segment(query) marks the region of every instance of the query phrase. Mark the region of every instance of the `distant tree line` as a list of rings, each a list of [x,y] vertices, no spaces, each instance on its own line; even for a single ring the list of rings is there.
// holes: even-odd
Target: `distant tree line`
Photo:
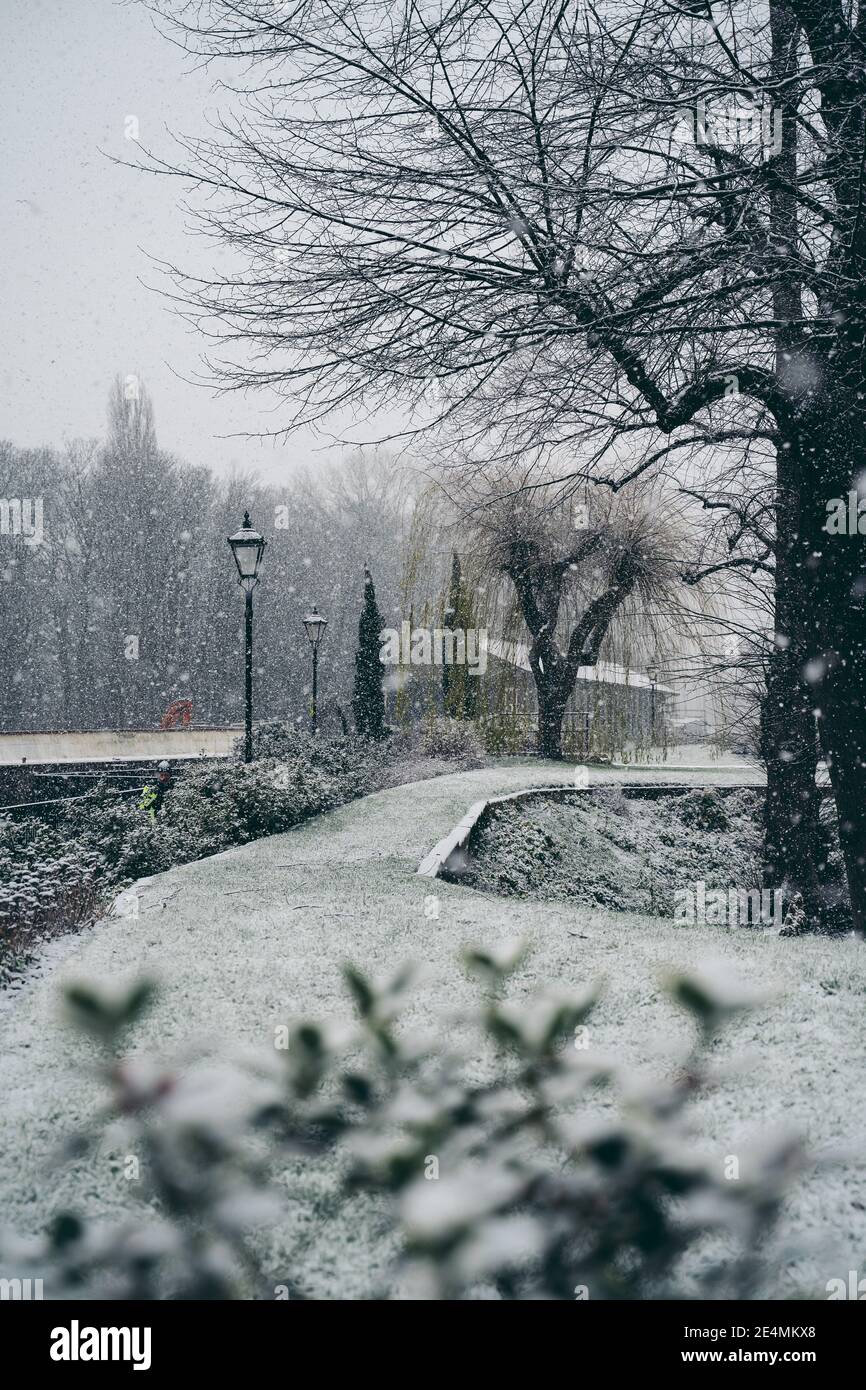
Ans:
[[[325,728],[340,728],[339,710],[351,710],[359,619],[365,600],[365,565],[371,565],[383,614],[394,613],[404,551],[402,536],[407,497],[402,476],[389,460],[356,457],[321,477],[293,476],[280,486],[264,486],[251,474],[219,479],[205,468],[186,465],[158,445],[152,403],[143,384],[127,377],[112,386],[106,440],[77,441],[62,448],[22,448],[0,441],[0,499],[43,499],[43,535],[39,544],[10,522],[0,539],[0,729],[154,728],[172,700],[192,698],[196,724],[229,724],[242,720],[243,606],[226,537],[239,526],[245,508],[269,541],[256,594],[255,667],[256,717],[303,723],[309,718],[311,661],[301,616],[316,602],[330,622],[320,649],[320,717]]]

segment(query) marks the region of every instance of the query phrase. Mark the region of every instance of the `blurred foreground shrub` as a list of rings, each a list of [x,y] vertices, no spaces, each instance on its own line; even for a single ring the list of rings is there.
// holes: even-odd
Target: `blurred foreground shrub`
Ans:
[[[790,1137],[766,1144],[737,1182],[728,1181],[722,1157],[699,1154],[689,1124],[690,1101],[716,1083],[708,1057],[719,1029],[749,1001],[726,981],[685,974],[668,981],[669,993],[694,1019],[694,1042],[668,1082],[643,1082],[582,1045],[597,993],[545,989],[514,1003],[503,998],[506,977],[521,962],[523,944],[513,939],[498,947],[467,951],[464,964],[483,981],[479,1005],[470,1014],[442,1022],[442,1041],[421,1041],[409,1034],[401,1017],[414,972],[408,967],[380,986],[350,967],[345,973],[358,1017],[347,1023],[305,1021],[292,1028],[287,1049],[234,1069],[234,1084],[215,1093],[212,1082],[123,1054],[126,1030],[149,1006],[153,988],[145,982],[111,998],[84,985],[68,989],[67,1006],[102,1050],[102,1076],[112,1095],[105,1118],[125,1133],[113,1146],[141,1163],[142,1219],[95,1226],[77,1212],[59,1212],[43,1239],[25,1244],[7,1238],[0,1255],[3,1275],[44,1277],[47,1297],[196,1298],[304,1298],[303,1244],[278,1296],[261,1268],[254,1229],[273,1224],[298,1193],[277,1192],[270,1179],[286,1160],[316,1165],[332,1150],[343,1196],[367,1189],[383,1196],[402,1254],[385,1287],[371,1284],[366,1297],[551,1299],[752,1298],[767,1293],[767,1270],[761,1259],[804,1152]],[[73,1137],[68,1154],[79,1161],[97,1150],[96,1128]],[[329,1215],[310,1211],[305,1231]],[[467,1035],[464,1051],[452,1040]]]

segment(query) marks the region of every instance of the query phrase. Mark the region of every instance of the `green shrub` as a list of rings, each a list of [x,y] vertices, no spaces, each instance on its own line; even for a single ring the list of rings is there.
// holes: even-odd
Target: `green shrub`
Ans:
[[[106,869],[101,855],[79,841],[67,839],[59,828],[45,825],[35,817],[16,822],[5,818],[0,821],[0,932],[13,926],[24,927],[55,916],[59,918],[80,912],[94,882]]]
[[[253,730],[253,761],[270,761],[293,767],[315,769],[340,785],[346,794],[343,799],[369,789],[373,770],[385,755],[382,743],[349,734],[333,736],[316,735],[280,721],[271,721]],[[242,758],[244,741],[238,740],[235,745],[235,757]]]
[[[425,756],[441,758],[457,762],[469,767],[481,767],[485,761],[485,749],[475,724],[466,720],[442,717],[428,721],[422,726],[420,735],[421,749]]]
[[[0,989],[24,970],[32,958],[31,948],[38,936],[67,930],[89,922],[104,904],[107,864],[104,856],[80,839],[67,838],[62,827],[47,825],[35,817],[16,821],[4,817],[0,822]]]
[[[678,800],[677,808],[680,818],[685,825],[708,831],[717,830],[727,830],[729,826],[729,819],[723,796],[718,790],[710,788],[692,790]]]

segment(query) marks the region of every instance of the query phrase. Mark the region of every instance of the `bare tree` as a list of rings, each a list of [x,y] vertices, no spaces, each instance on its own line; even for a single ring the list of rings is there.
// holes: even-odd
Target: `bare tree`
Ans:
[[[248,96],[212,139],[187,144],[185,162],[149,166],[193,178],[208,192],[205,225],[243,256],[247,270],[181,288],[204,328],[247,352],[246,359],[213,364],[226,388],[263,384],[292,399],[296,421],[358,401],[374,409],[400,392],[421,424],[460,424],[501,451],[597,434],[595,473],[617,487],[693,442],[722,447],[762,433],[778,449],[779,473],[774,538],[780,668],[803,708],[819,709],[821,739],[833,782],[855,925],[866,930],[866,676],[864,538],[857,532],[832,540],[825,529],[828,502],[855,495],[865,462],[863,149],[866,126],[866,15],[839,0],[751,0],[712,6],[704,0],[621,0],[615,7],[546,0],[470,0],[456,7],[361,0],[337,8],[314,0],[278,6],[258,0],[161,5],[176,39],[206,57],[240,59]],[[729,110],[747,98],[747,121]]]

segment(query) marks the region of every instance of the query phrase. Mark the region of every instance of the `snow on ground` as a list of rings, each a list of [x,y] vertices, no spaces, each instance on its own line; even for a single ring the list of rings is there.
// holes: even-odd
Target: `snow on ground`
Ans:
[[[0,1113],[0,1209],[8,1226],[25,1233],[41,1228],[52,1212],[71,1205],[95,1215],[120,1214],[131,1199],[116,1156],[108,1153],[60,1169],[48,1167],[57,1142],[97,1108],[101,1096],[81,1041],[57,1016],[59,979],[103,979],[157,972],[165,982],[161,1000],[133,1035],[133,1049],[170,1056],[187,1047],[225,1052],[239,1045],[273,1046],[274,1027],[302,1015],[346,1015],[339,968],[348,958],[375,974],[387,974],[408,956],[429,963],[431,973],[415,996],[409,1021],[429,1031],[437,1014],[469,1004],[477,996],[454,960],[461,945],[521,933],[533,943],[528,959],[511,981],[515,996],[541,982],[580,986],[603,974],[608,989],[593,1022],[592,1045],[626,1062],[663,1067],[686,1037],[685,1024],[659,988],[660,971],[722,957],[773,997],[733,1027],[720,1050],[745,1059],[741,1079],[700,1105],[701,1143],[719,1158],[743,1152],[748,1137],[787,1123],[803,1130],[817,1149],[852,1139],[861,1150],[866,1121],[862,1063],[866,1015],[866,948],[855,940],[786,939],[712,926],[676,928],[666,920],[558,904],[499,899],[414,874],[422,857],[478,799],[534,785],[569,785],[574,775],[565,767],[516,759],[499,765],[382,791],[279,835],[174,869],[143,884],[139,919],[111,918],[91,933],[54,970],[35,979],[0,1019],[0,1052],[5,1060],[5,1102]],[[390,1253],[379,1203],[362,1194],[340,1204],[335,1197],[333,1160],[286,1170],[287,1214],[265,1237],[266,1268],[277,1286],[301,1264],[308,1293],[319,1298],[362,1297],[385,1268]],[[866,1172],[849,1166],[808,1176],[790,1203],[786,1227],[809,1240],[829,1240],[835,1250],[794,1271],[778,1270],[782,1290],[805,1278],[811,1295],[823,1298],[826,1280],[866,1266]],[[759,782],[759,773],[738,762],[681,771],[669,761],[656,768],[593,768],[590,781]],[[425,916],[425,897],[439,898],[438,921]]]

